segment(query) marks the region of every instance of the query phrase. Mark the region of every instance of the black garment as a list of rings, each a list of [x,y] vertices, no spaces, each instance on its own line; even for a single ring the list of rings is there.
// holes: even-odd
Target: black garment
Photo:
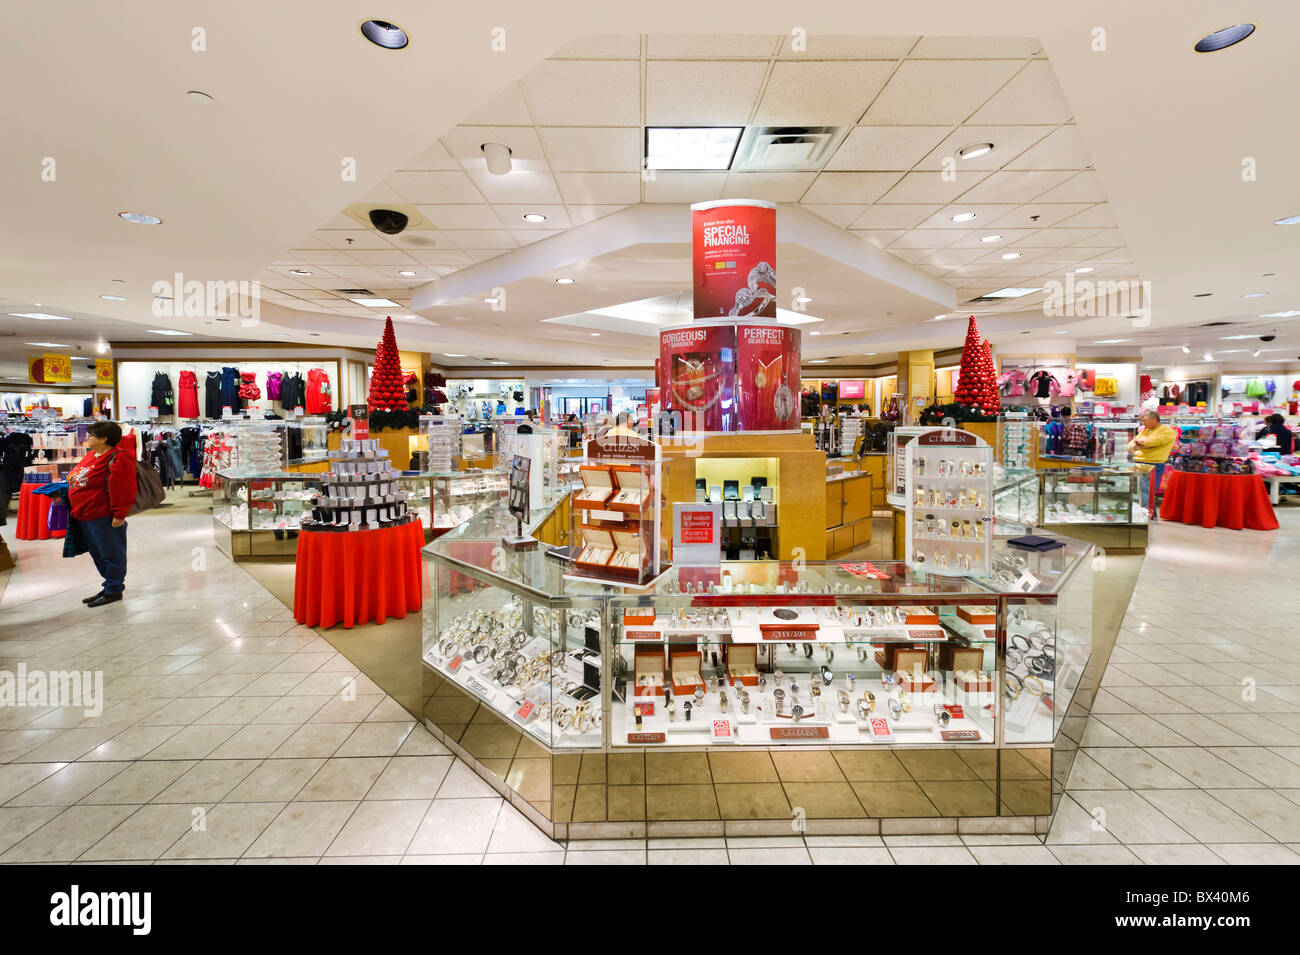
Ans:
[[[303,454],[302,435],[301,426],[289,425],[287,429],[287,456],[289,461],[295,461],[301,459]]]
[[[287,411],[291,411],[298,406],[306,407],[306,383],[301,374],[295,373],[291,375],[287,374],[282,378],[280,404]]]
[[[1293,453],[1294,447],[1294,434],[1283,424],[1267,424],[1256,432],[1256,440],[1262,439],[1265,435],[1270,434],[1275,435],[1277,442],[1277,451],[1284,455]]]
[[[1051,397],[1053,385],[1059,385],[1056,381],[1053,375],[1046,371],[1039,371],[1030,377],[1028,382],[1034,389],[1033,396],[1037,398],[1046,398]]]
[[[160,371],[155,374],[152,385],[150,405],[157,408],[159,416],[173,416],[175,412],[174,395],[170,378],[166,373]]]
[[[1198,381],[1200,382],[1192,382],[1187,385],[1184,395],[1184,399],[1189,405],[1194,406],[1202,402],[1208,405],[1209,393],[1209,382]]]
[[[3,471],[6,486],[12,494],[21,486],[24,469],[35,459],[36,453],[33,449],[33,440],[29,434],[17,431],[0,438],[0,467]]]
[[[205,387],[205,416],[209,418],[221,418],[221,374],[215,371],[211,371],[206,374]]]

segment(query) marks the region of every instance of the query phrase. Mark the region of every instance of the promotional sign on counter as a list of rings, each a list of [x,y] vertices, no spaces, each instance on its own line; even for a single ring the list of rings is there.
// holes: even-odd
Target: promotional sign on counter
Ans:
[[[694,315],[697,319],[731,317],[776,317],[776,207],[774,203],[758,200],[719,200],[692,204]]]
[[[736,327],[732,322],[699,322],[660,331],[661,363],[665,379],[661,393],[664,409],[680,413],[682,431],[727,431],[735,429],[734,394]]]
[[[755,323],[737,323],[736,393],[738,429],[742,431],[799,431],[801,427],[799,394],[800,388],[800,329],[773,323]]]
[[[679,566],[719,566],[721,559],[721,503],[688,503],[674,502],[673,507],[673,562]]]
[[[355,439],[365,439],[369,437],[369,415],[368,406],[364,404],[354,404],[348,406],[348,417],[351,421],[352,426],[351,437]]]

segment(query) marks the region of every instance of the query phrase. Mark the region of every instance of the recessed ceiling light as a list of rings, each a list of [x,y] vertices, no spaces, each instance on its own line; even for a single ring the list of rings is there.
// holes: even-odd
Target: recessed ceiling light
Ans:
[[[192,336],[192,332],[169,329],[145,329],[150,333],[167,336]]]
[[[394,308],[400,308],[401,306],[391,300],[384,298],[371,298],[364,297],[360,298],[350,298],[349,300],[355,303],[366,307],[375,308],[381,308],[385,307]]]
[[[941,314],[934,316],[933,320],[938,321],[942,320],[946,318],[946,312],[945,314]]]
[[[811,364],[823,364],[828,362],[828,359],[817,359],[815,360],[810,360],[806,363]]]
[[[1015,298],[1042,291],[1042,287],[1007,287],[1002,289],[986,293],[981,298]]]
[[[1258,358],[1262,352],[1264,350],[1260,349],[1253,352],[1252,357],[1254,358]]]
[[[360,30],[364,37],[376,45],[386,49],[399,50],[407,46],[409,42],[407,34],[399,27],[387,21],[374,19],[364,21],[360,26]]]
[[[1256,338],[1257,336],[1253,334],[1237,334],[1239,335],[1221,336],[1219,340],[1243,340]]]
[[[408,277],[412,277],[416,276],[416,272],[412,270],[399,270],[399,276]]]
[[[528,213],[521,216],[525,221],[530,222],[538,223],[547,221],[547,217],[543,214],[537,213]]]
[[[1208,362],[1214,360],[1214,356],[1208,351],[1204,354],[1203,360]]]
[[[555,284],[568,285],[574,283],[574,279],[570,278],[559,278],[555,279]]]
[[[1186,345],[1182,345],[1181,348],[1182,352],[1186,354],[1190,354],[1190,348]]]
[[[1269,318],[1284,318],[1300,316],[1300,310],[1288,310],[1271,313],[1263,313],[1258,317]]]
[[[868,356],[874,356],[878,354],[879,353],[872,352],[868,352],[870,353],[864,353]]]
[[[468,356],[464,354],[450,353],[442,353],[444,357],[459,358],[466,357]]]
[[[186,94],[191,100],[200,103],[209,103],[213,102],[213,97],[209,94],[205,92],[197,90],[188,90]]]
[[[960,213],[951,217],[953,222],[965,222],[976,218],[976,213],[970,212],[963,212],[965,213]]]
[[[1068,334],[1068,330],[1058,330],[1053,332],[1053,334],[1063,335],[1064,334]]]
[[[154,225],[160,224],[163,221],[158,217],[148,214],[128,211],[119,213],[119,216],[127,221],[137,224]]]
[[[598,332],[591,332],[590,335],[592,337],[600,337],[600,333]]]
[[[647,127],[645,143],[645,169],[711,170],[722,170],[730,168],[743,128],[744,127]]]
[[[1002,259],[1007,260],[1015,259],[1021,257],[1022,253],[1016,252],[1008,252],[1001,255]]]
[[[490,364],[494,366],[505,366],[510,363],[506,361],[491,361]]]
[[[1277,225],[1287,226],[1300,224],[1300,215],[1294,215],[1275,220],[1274,224]]]
[[[809,332],[810,335],[816,336],[821,334],[821,332],[819,331],[814,330]]]
[[[10,316],[26,318],[42,321],[68,321],[72,319],[66,317],[45,313],[8,313]]]
[[[71,346],[63,343],[43,342],[25,342],[26,345],[37,347],[62,348],[71,348]]]
[[[116,279],[116,278],[111,281],[115,284],[126,284],[124,279]]]
[[[101,294],[99,297],[103,300],[121,302],[126,300],[125,297],[113,295]]]
[[[990,142],[985,142],[967,145],[958,150],[958,156],[963,159],[973,159],[991,152],[994,148],[994,144]]]
[[[1194,50],[1199,53],[1216,52],[1236,44],[1248,37],[1256,30],[1254,24],[1248,23],[1239,23],[1215,31],[1201,38],[1194,46]]]
[[[1094,267],[1082,267],[1074,269],[1075,274],[1085,274],[1094,271]]]
[[[1214,293],[1206,292],[1204,293],[1195,293],[1193,297],[1210,297]]]
[[[1004,236],[1000,234],[995,234],[982,237],[980,241],[984,243],[989,243],[1001,240]]]
[[[100,342],[97,346],[97,352],[101,354],[107,353],[109,349],[107,343]]]
[[[1253,298],[1264,297],[1268,295],[1268,292],[1256,292],[1254,293],[1246,293],[1241,296],[1244,299],[1249,299]]]
[[[290,269],[289,274],[297,276],[310,276],[313,274],[310,270],[296,269]]]
[[[1130,341],[1129,339],[1107,339],[1103,340],[1098,340],[1094,341],[1094,344],[1113,344],[1122,343]]]

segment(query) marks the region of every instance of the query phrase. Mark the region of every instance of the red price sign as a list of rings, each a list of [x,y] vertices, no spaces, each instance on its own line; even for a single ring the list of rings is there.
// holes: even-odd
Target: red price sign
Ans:
[[[463,657],[457,654],[447,665],[447,669],[455,673],[460,667],[463,662]]]
[[[681,528],[681,543],[689,543],[708,544],[714,541],[714,526],[713,515],[707,512],[687,511],[680,514]]]

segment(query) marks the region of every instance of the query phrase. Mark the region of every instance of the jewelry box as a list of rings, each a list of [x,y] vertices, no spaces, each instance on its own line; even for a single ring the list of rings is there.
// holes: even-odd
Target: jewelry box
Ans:
[[[606,568],[620,573],[626,573],[632,576],[639,576],[647,556],[639,526],[635,521],[636,530],[614,529],[608,532],[613,540],[615,550]]]
[[[669,654],[671,676],[674,695],[679,696],[693,694],[697,688],[704,689],[705,684],[701,674],[703,655],[697,651],[677,651]]]
[[[732,682],[738,682],[746,686],[754,686],[758,685],[757,654],[757,646],[752,644],[728,644],[723,647],[726,661],[727,673]]]
[[[610,467],[584,465],[579,467],[579,475],[584,487],[576,494],[573,503],[576,508],[601,508],[605,506],[614,492],[613,480]]]
[[[993,626],[996,622],[996,614],[992,607],[978,606],[965,606],[959,605],[956,609],[957,616],[964,621],[976,626]]]
[[[604,568],[609,565],[615,554],[615,545],[613,536],[610,531],[601,528],[582,525],[581,530],[583,546],[575,561],[577,565]]]
[[[649,493],[647,475],[640,467],[630,466],[614,466],[612,470],[615,492],[607,507],[615,511],[640,514],[644,507]]]
[[[634,652],[634,696],[660,696],[664,695],[665,673],[664,651],[662,647],[636,646]]]

